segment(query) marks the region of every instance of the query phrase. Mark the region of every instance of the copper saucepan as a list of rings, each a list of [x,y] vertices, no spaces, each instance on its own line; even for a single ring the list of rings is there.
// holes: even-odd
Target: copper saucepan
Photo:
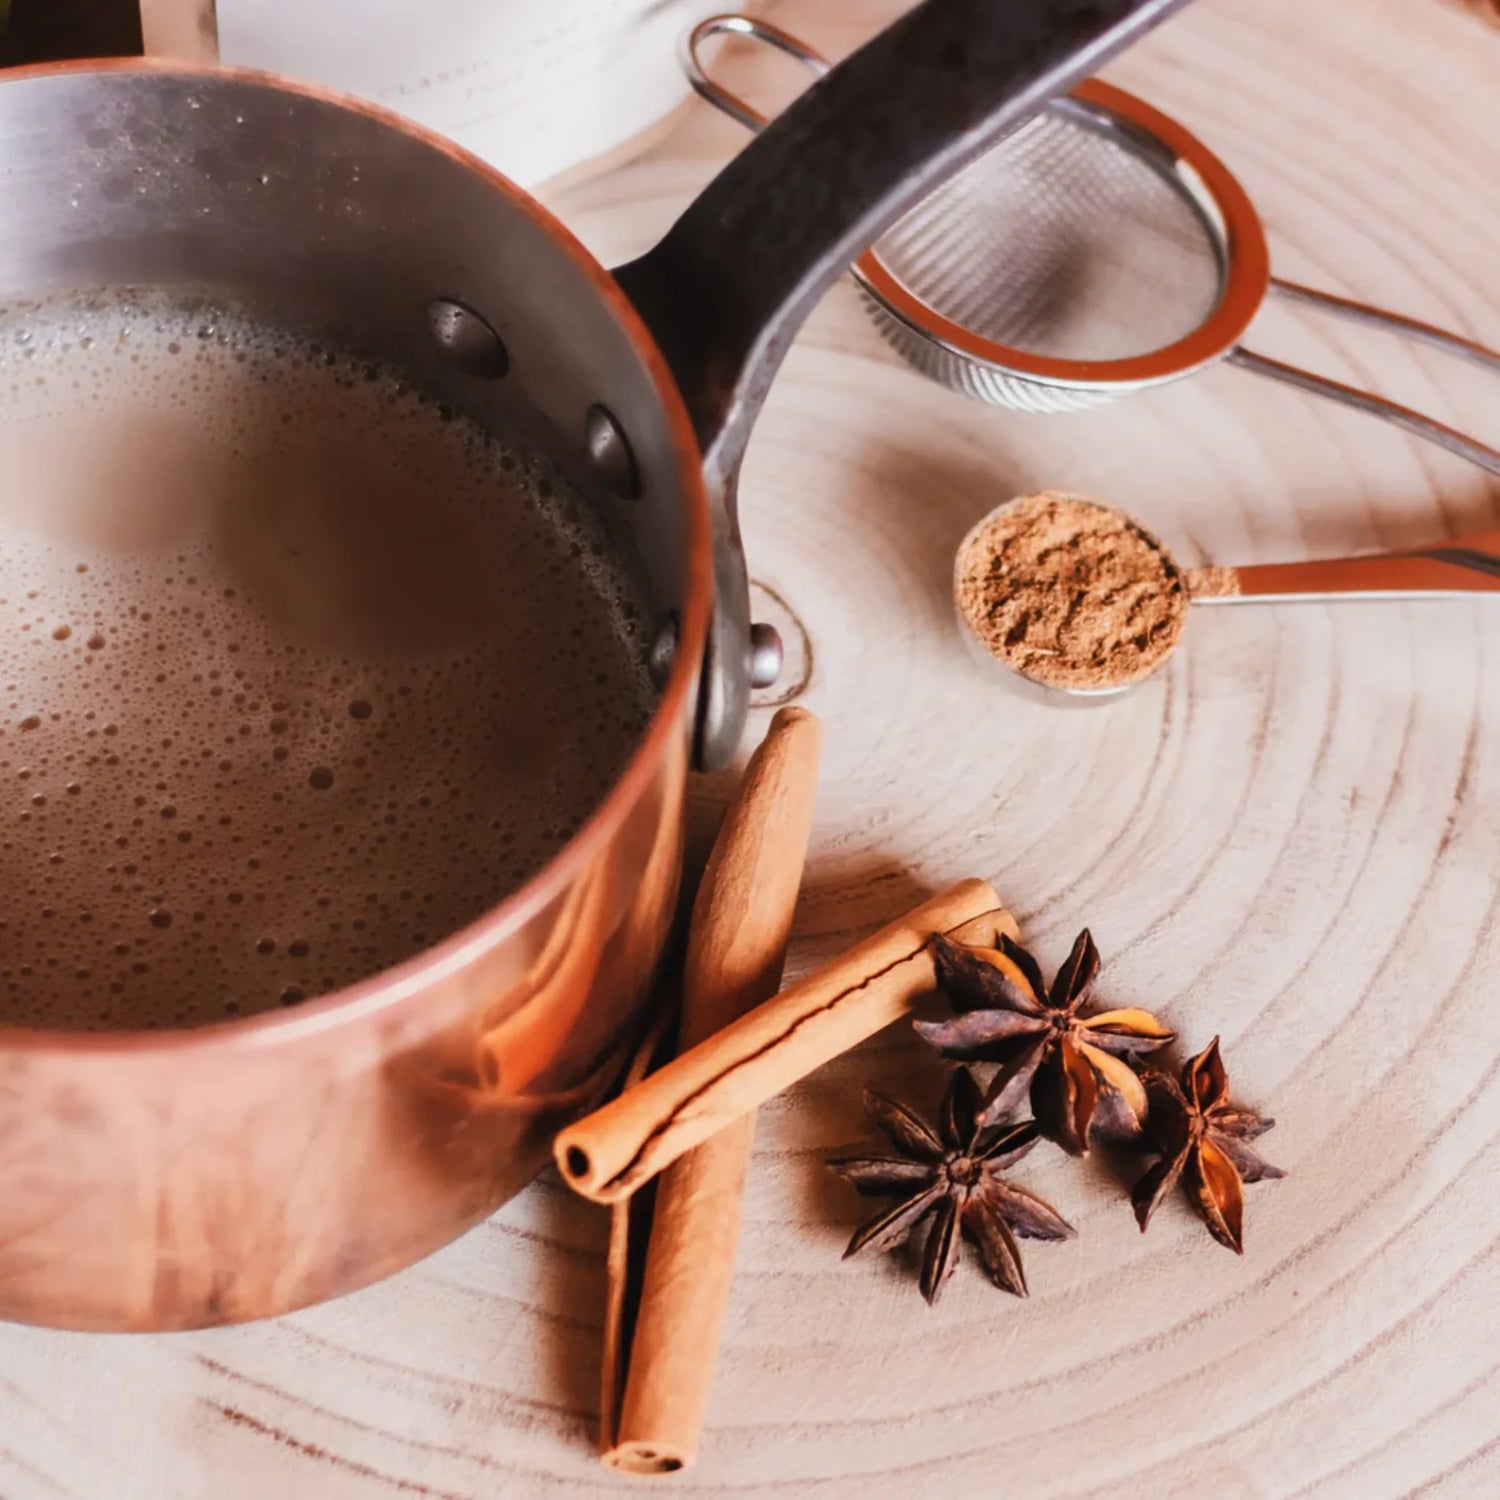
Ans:
[[[717,177],[651,253],[611,275],[535,202],[478,160],[396,118],[359,103],[259,75],[129,61],[21,71],[0,82],[0,297],[123,284],[210,288],[272,310],[278,320],[390,361],[483,424],[545,448],[629,536],[647,574],[666,672],[660,706],[635,756],[593,817],[542,873],[475,923],[405,964],[291,1011],[178,1032],[106,1035],[0,1029],[0,1317],[91,1329],[176,1329],[272,1315],[352,1289],[418,1260],[488,1214],[540,1169],[552,1132],[604,1088],[635,1025],[667,931],[678,879],[684,785],[690,764],[722,766],[740,738],[753,672],[772,669],[770,639],[753,634],[735,513],[735,472],[763,394],[804,314],[858,253],[940,181],[1185,0],[927,0],[807,92]]]

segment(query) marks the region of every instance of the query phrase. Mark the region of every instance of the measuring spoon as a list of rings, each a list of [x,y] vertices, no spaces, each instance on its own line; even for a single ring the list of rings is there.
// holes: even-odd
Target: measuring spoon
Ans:
[[[987,659],[997,662],[1029,684],[1059,695],[1090,700],[1115,697],[1157,670],[1178,645],[1189,604],[1212,606],[1263,603],[1436,599],[1500,593],[1500,530],[1491,530],[1421,548],[1321,560],[1228,567],[1182,568],[1159,539],[1123,512],[1078,495],[1040,495],[1016,499],[994,509],[970,531],[958,549],[954,574],[955,603],[967,638]],[[978,549],[992,547],[996,528],[1015,512],[1051,501],[1089,509],[1100,520],[1111,517],[1133,548],[1150,550],[1158,561],[1161,593],[1171,598],[1170,624],[1138,669],[1122,668],[1121,680],[1086,686],[1062,684],[1045,665],[1047,654],[1030,641],[1015,650],[986,640],[972,600],[965,598],[965,583],[987,559]],[[1042,670],[1029,670],[1014,658],[1023,654],[1039,658]]]

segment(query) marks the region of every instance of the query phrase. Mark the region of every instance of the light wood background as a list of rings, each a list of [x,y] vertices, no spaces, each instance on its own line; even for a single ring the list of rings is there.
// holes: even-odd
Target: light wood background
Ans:
[[[906,1034],[883,1035],[762,1112],[740,1266],[699,1467],[667,1485],[683,1495],[874,1497],[1485,1497],[1500,1494],[1500,926],[1500,617],[1490,603],[1205,611],[1166,677],[1106,709],[1055,710],[1015,697],[960,649],[946,594],[952,548],[973,520],[1003,497],[1049,485],[1090,490],[1137,510],[1188,560],[1261,561],[1417,542],[1497,524],[1500,500],[1480,475],[1381,428],[1227,369],[1086,417],[1007,417],[929,385],[885,353],[844,286],[825,304],[790,359],[759,432],[744,482],[746,540],[760,587],[783,611],[806,701],[827,723],[826,764],[794,973],[961,874],[994,879],[1049,966],[1088,922],[1105,954],[1104,998],[1158,1009],[1196,1046],[1222,1033],[1237,1093],[1282,1121],[1265,1145],[1290,1178],[1250,1190],[1244,1261],[1219,1249],[1177,1203],[1141,1238],[1109,1169],[1038,1152],[1017,1172],[1080,1227],[1076,1242],[1030,1249],[1031,1300],[1013,1301],[963,1269],[931,1312],[896,1262],[838,1260],[859,1205],[819,1164],[823,1152],[860,1134],[858,1092],[867,1081],[932,1099],[939,1071]],[[593,1454],[605,1219],[546,1179],[460,1243],[385,1285],[274,1325],[164,1338],[108,1339],[0,1329],[0,1495],[120,1500],[617,1495]],[[1265,213],[1280,271],[1500,341],[1500,40],[1457,9],[1402,0],[1205,0],[1112,72],[1194,126],[1236,167]],[[646,159],[562,196],[556,206],[603,256],[621,257],[647,244],[740,137],[701,110]],[[1257,328],[1254,344],[1384,388],[1500,441],[1493,387],[1378,341],[1280,312]],[[888,0],[783,0],[780,18],[838,52],[894,8]],[[705,828],[722,787],[706,786],[698,813]]]

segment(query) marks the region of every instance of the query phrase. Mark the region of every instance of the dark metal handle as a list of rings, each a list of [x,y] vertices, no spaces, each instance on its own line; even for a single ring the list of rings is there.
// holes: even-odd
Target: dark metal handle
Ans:
[[[1189,0],[925,0],[798,97],[712,181],[653,250],[615,273],[653,332],[678,382],[700,439],[711,497],[722,511],[713,645],[706,674],[699,760],[720,765],[733,753],[747,711],[750,649],[746,583],[734,509],[735,476],[755,417],[786,351],[811,308],[860,253],[929,193],[989,146]]]

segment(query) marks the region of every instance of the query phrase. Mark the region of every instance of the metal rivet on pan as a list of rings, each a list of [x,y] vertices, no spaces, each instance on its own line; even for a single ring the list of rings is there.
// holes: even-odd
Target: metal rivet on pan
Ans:
[[[749,675],[751,688],[759,690],[773,686],[779,678],[783,663],[783,645],[778,631],[768,623],[758,622],[751,625]]]
[[[671,673],[676,651],[678,635],[678,618],[674,614],[669,616],[653,640],[648,656],[648,669],[655,685],[659,688],[664,687]]]
[[[640,494],[639,475],[631,448],[618,422],[610,411],[602,405],[596,404],[588,409],[585,421],[585,447],[592,465],[610,491],[621,498],[637,499]]]
[[[429,302],[427,310],[429,325],[435,342],[456,366],[468,374],[485,379],[496,379],[505,375],[509,368],[509,357],[503,341],[487,321],[473,309],[457,299],[444,297]]]

